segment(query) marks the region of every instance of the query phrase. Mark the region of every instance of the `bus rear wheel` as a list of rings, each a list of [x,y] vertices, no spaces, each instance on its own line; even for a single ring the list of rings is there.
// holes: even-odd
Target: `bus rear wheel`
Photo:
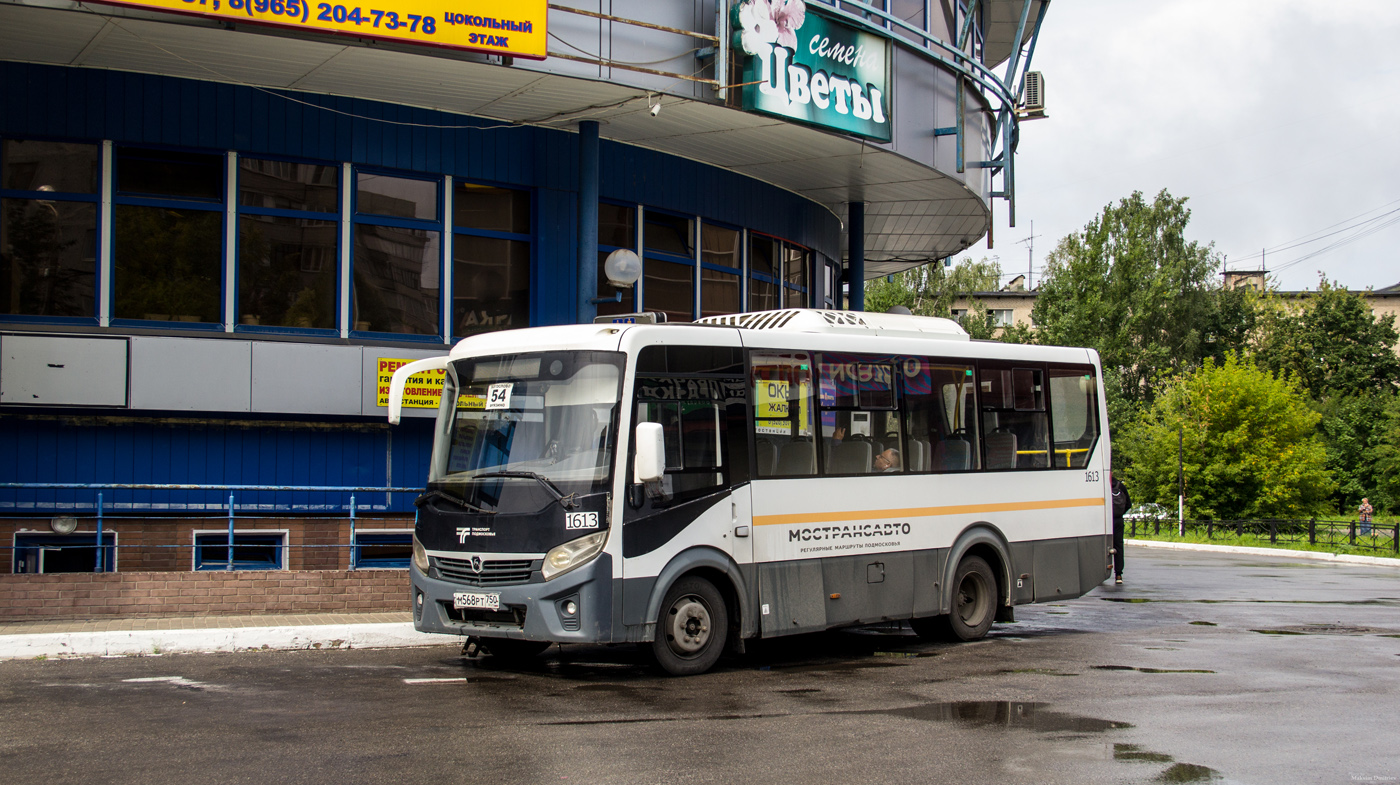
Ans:
[[[995,618],[997,593],[994,574],[989,565],[980,557],[970,556],[960,561],[952,583],[951,611],[949,615],[910,620],[911,627],[921,638],[937,640],[972,641],[982,639],[989,630]]]
[[[726,644],[729,626],[727,609],[722,596],[712,583],[700,577],[690,576],[677,581],[666,594],[662,604],[651,652],[658,666],[669,674],[679,676],[700,674],[708,670],[717,662]]]

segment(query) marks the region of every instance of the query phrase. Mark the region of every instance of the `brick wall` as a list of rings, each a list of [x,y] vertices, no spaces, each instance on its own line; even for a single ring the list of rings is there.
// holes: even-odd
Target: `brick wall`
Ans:
[[[0,620],[13,621],[56,619],[146,618],[150,617],[344,612],[355,613],[410,610],[409,578],[406,570],[306,571],[73,573],[61,574],[0,574]]]

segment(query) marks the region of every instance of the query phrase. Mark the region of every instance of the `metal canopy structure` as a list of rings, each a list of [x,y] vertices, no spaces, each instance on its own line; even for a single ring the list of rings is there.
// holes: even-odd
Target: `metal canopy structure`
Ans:
[[[913,161],[879,144],[729,108],[717,101],[694,98],[708,89],[681,80],[691,94],[663,94],[628,85],[551,72],[550,61],[534,62],[276,29],[59,0],[0,0],[0,55],[8,61],[133,72],[248,85],[294,101],[298,91],[381,101],[521,124],[572,129],[582,119],[599,121],[601,137],[718,166],[785,188],[821,204],[843,219],[849,202],[865,202],[865,278],[874,278],[956,254],[980,240],[991,228],[991,207],[959,178]],[[1033,42],[1049,0],[980,0],[970,0],[964,17],[982,17],[983,63],[960,54],[971,49],[965,23],[957,49],[866,3],[841,2],[841,7],[864,9],[860,16],[831,10],[878,31],[899,27],[925,40],[921,51],[991,98],[982,106],[964,106],[962,113],[983,112],[996,121],[991,161],[962,161],[964,126],[928,130],[935,136],[957,135],[960,172],[987,169],[1003,178],[1003,187],[990,193],[1008,199],[1014,226],[1013,153],[1016,143],[1017,84],[1029,63],[1014,42]],[[1009,59],[1004,78],[989,70],[1005,54]],[[652,100],[663,102],[663,112],[648,112]],[[604,75],[615,64],[596,60]],[[571,10],[551,5],[551,15]]]

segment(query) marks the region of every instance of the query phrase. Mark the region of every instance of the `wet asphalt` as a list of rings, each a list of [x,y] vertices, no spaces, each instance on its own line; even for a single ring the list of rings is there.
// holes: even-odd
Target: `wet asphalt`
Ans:
[[[1127,585],[1106,584],[1078,600],[1017,608],[1018,623],[996,625],[987,641],[959,645],[923,643],[898,626],[812,635],[766,643],[700,677],[677,679],[655,675],[630,647],[558,647],[526,666],[461,658],[455,648],[279,652],[0,662],[0,781],[18,783],[562,783],[1153,783],[1400,783],[1400,569],[1130,548]]]

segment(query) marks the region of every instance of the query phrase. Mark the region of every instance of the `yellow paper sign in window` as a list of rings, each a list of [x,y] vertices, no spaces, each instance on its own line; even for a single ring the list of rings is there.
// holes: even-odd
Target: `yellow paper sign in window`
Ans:
[[[464,49],[542,60],[547,56],[546,36],[547,0],[473,0],[449,2],[438,0],[341,0],[337,2],[319,2],[315,0],[98,0],[109,4],[198,15],[226,20],[260,23],[315,32],[326,32],[434,46]]]

